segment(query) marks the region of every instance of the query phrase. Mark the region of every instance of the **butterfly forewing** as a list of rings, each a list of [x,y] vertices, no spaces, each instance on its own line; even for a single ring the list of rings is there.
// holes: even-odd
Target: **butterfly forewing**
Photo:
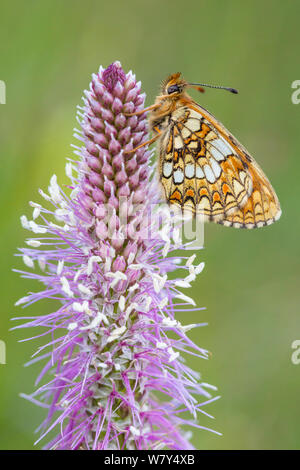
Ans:
[[[160,174],[165,196],[169,203],[202,216],[206,219],[229,226],[252,228],[270,224],[279,218],[281,212],[277,197],[271,185],[262,171],[254,160],[232,135],[207,111],[195,103],[177,108],[169,117],[169,123],[160,140]]]

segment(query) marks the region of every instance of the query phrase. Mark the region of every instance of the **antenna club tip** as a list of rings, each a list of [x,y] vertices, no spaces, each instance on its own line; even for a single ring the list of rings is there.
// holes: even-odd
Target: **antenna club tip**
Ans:
[[[230,91],[234,94],[238,94],[238,90],[234,88],[230,88],[229,91]]]

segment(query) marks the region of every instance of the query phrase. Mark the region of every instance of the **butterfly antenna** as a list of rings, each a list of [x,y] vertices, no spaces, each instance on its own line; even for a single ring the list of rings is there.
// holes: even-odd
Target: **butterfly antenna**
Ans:
[[[200,87],[200,90],[198,91],[201,91],[201,87],[206,87],[218,89],[223,89],[235,94],[238,94],[238,90],[234,88],[221,86],[211,85],[207,84],[203,84],[189,83],[188,86],[195,87]]]

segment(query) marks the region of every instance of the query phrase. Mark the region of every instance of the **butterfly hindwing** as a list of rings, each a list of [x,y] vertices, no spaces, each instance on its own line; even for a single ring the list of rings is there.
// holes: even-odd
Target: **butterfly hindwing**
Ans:
[[[160,140],[160,168],[161,180],[165,195],[169,203],[202,216],[206,219],[229,226],[251,228],[269,224],[280,218],[280,206],[276,195],[271,185],[262,171],[254,160],[232,135],[205,109],[194,103],[193,106],[186,106],[180,107],[170,115],[170,122],[164,134]]]

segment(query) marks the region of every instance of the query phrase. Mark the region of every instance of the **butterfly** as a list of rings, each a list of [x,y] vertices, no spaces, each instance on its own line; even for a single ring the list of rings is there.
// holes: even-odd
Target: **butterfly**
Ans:
[[[171,74],[163,83],[160,94],[153,105],[133,114],[137,115],[149,111],[149,123],[153,134],[153,138],[136,148],[156,141],[159,155],[159,176],[164,196],[168,203],[209,221],[238,228],[249,228],[262,227],[271,224],[280,218],[281,212],[279,201],[269,181],[255,160],[228,130],[208,111],[193,100],[186,92],[187,87],[191,87],[203,92],[205,86],[225,89],[237,94],[237,90],[230,88],[188,83],[182,78],[180,73]]]

